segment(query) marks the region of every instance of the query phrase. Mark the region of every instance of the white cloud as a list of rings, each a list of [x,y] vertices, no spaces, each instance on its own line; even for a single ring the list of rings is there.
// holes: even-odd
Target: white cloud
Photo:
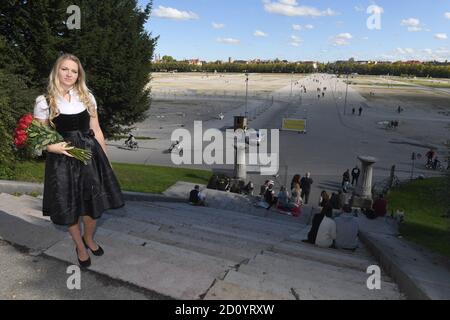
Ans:
[[[295,31],[310,30],[314,29],[314,26],[310,24],[304,25],[305,26],[294,24],[293,23],[292,28]]]
[[[322,11],[316,8],[307,6],[299,6],[297,0],[278,0],[278,2],[272,2],[269,0],[264,0],[264,10],[270,13],[283,15],[288,16],[309,16],[313,17],[328,16],[332,16],[338,14],[329,8],[324,11]]]
[[[365,11],[364,7],[359,5],[357,6],[355,6],[354,9],[358,12],[360,12]]]
[[[423,49],[401,48],[397,48],[391,52],[381,55],[382,58],[392,60],[410,60],[431,61],[429,60],[443,61],[448,60],[449,54],[450,56],[450,51],[447,47],[443,47],[436,50],[428,49],[430,48]]]
[[[437,33],[436,35],[435,33],[435,38],[441,40],[446,40],[448,38],[446,33]]]
[[[168,7],[160,6],[155,10],[154,11],[155,16],[162,18],[172,19],[177,20],[186,20],[199,19],[198,15],[197,14],[193,12],[181,11],[177,9]]]
[[[221,23],[217,23],[213,22],[212,25],[213,28],[216,29],[221,29],[225,27],[225,25]]]
[[[416,27],[420,25],[420,20],[415,18],[410,18],[408,19],[403,19],[401,23],[402,26],[416,26]]]
[[[450,12],[445,12],[444,16],[445,16],[446,19],[450,19]]]
[[[290,39],[291,39],[290,45],[295,47],[299,47],[300,45],[303,41],[301,38],[295,35],[291,35]]]
[[[295,6],[298,5],[297,1],[295,0],[279,0],[279,2],[283,3],[283,4]]]
[[[231,38],[217,38],[217,41],[221,43],[230,44],[240,44],[240,40]]]
[[[422,31],[422,27],[418,27],[412,26],[413,27],[409,27],[407,28],[409,32],[415,32]]]
[[[336,46],[350,45],[349,40],[353,38],[353,36],[349,33],[343,33],[331,38],[331,42]]]
[[[421,24],[419,19],[414,18],[410,18],[408,19],[404,19],[401,21],[401,25],[404,26],[406,26],[408,31],[411,32],[416,32],[421,31],[423,30],[423,26]]]
[[[267,37],[268,35],[268,34],[260,30],[256,30],[254,33],[254,36],[259,37]]]
[[[363,40],[369,40],[369,37],[366,36],[361,39]]]

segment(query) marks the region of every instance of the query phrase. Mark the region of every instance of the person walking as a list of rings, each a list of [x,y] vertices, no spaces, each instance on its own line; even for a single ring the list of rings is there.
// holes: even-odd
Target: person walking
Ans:
[[[359,177],[360,175],[360,170],[358,166],[355,166],[352,170],[351,174],[352,176],[352,180],[351,184],[354,186],[358,184]]]
[[[313,184],[313,180],[310,177],[310,172],[307,172],[305,177],[302,178],[300,182],[301,193],[301,197],[304,201],[304,204],[308,204],[309,195],[311,190],[311,185]]]
[[[342,189],[345,191],[343,192],[347,192],[347,188],[349,183],[350,183],[350,170],[348,169],[344,172],[342,182]]]
[[[87,87],[85,81],[86,76],[80,61],[76,56],[69,54],[63,54],[56,60],[49,77],[49,81],[46,94],[37,97],[34,109],[34,118],[45,125],[50,125],[64,138],[65,142],[48,145],[46,158],[43,199],[43,216],[49,216],[54,224],[68,227],[68,231],[75,245],[75,249],[79,265],[84,268],[91,265],[88,249],[96,256],[104,255],[104,249],[93,240],[97,221],[105,210],[117,208],[124,206],[124,202],[119,183],[108,160],[105,140],[99,122],[96,100]],[[92,153],[92,157],[86,165],[72,157],[67,151],[74,147],[86,149]],[[82,224],[84,231],[82,235]]]
[[[360,105],[359,112],[359,116],[361,116],[363,109]]]

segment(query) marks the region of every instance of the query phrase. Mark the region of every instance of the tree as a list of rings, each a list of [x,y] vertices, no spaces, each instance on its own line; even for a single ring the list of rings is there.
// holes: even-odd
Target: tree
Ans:
[[[161,60],[166,63],[176,62],[176,61],[172,56],[164,55]]]
[[[0,37],[0,179],[10,179],[14,177],[14,171],[15,157],[12,146],[13,140],[13,134],[16,124],[17,119],[24,114],[32,111],[32,104],[33,100],[36,96],[36,91],[30,90],[23,79],[19,76],[13,74],[4,68],[8,50],[4,38]]]
[[[125,126],[129,126],[144,119],[151,102],[149,84],[152,58],[157,39],[143,29],[150,15],[152,5],[152,1],[141,11],[137,6],[137,0],[107,0],[94,2],[86,0],[35,0],[31,1],[20,0],[18,1],[2,1],[0,5],[0,35],[5,36],[10,58],[18,60],[10,67],[11,73],[22,74],[28,85],[44,90],[51,67],[61,52],[73,53],[79,57],[87,73],[87,84],[95,96],[99,107],[100,123],[106,137],[126,131]],[[81,8],[81,30],[69,30],[65,24],[70,15],[65,10],[73,3]]]

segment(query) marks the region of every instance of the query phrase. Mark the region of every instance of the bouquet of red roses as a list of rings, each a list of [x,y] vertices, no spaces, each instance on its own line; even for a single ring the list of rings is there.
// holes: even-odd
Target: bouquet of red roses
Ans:
[[[14,142],[15,146],[19,149],[26,147],[29,147],[36,152],[44,150],[48,145],[63,142],[64,138],[56,131],[36,120],[35,120],[31,114],[25,114],[19,121],[15,131]],[[92,153],[87,150],[78,148],[74,148],[66,151],[76,159],[82,161],[86,166],[87,161],[91,159]]]

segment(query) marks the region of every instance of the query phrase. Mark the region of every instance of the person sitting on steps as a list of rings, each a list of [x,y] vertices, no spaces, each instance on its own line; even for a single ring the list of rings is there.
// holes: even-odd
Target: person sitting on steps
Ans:
[[[205,201],[205,195],[200,192],[200,190],[199,185],[195,185],[194,189],[192,190],[191,191],[189,197],[189,203],[193,204],[191,205],[202,206],[206,206]]]

